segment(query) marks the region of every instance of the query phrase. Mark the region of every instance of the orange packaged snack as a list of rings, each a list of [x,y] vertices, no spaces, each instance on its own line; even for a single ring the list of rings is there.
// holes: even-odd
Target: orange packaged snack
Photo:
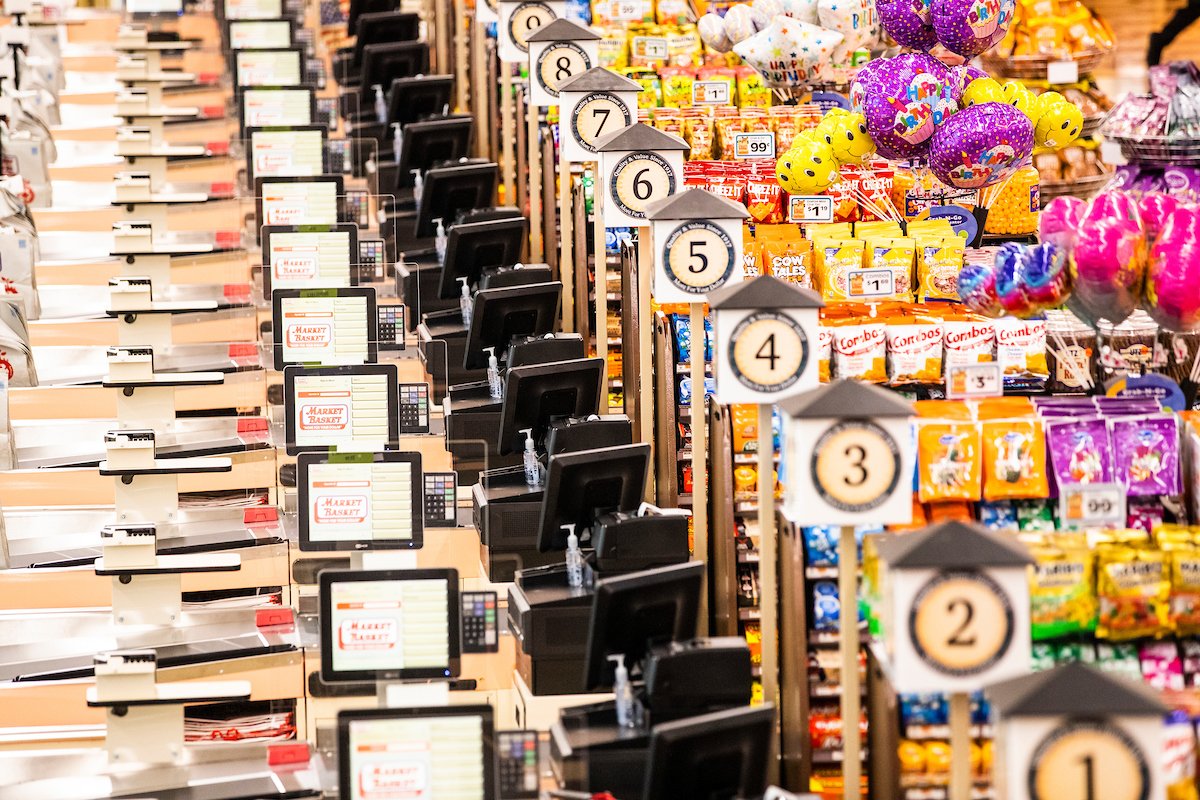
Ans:
[[[1036,499],[1048,496],[1049,490],[1046,452],[1043,428],[1040,421],[1032,419],[999,420],[982,423],[983,453],[983,498],[989,501],[1009,499]]]
[[[939,502],[949,500],[978,501],[981,496],[982,462],[980,431],[976,424],[967,422],[931,422],[921,422],[918,428],[919,497],[922,502]]]

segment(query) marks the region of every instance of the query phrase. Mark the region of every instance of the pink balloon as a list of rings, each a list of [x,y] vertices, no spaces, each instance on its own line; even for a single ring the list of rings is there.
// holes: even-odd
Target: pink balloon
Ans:
[[[1160,234],[1151,251],[1148,264],[1144,308],[1163,327],[1173,331],[1188,332],[1200,328],[1200,217],[1190,210],[1178,209],[1165,218]]]
[[[1135,309],[1145,273],[1146,245],[1144,233],[1129,221],[1118,218],[1111,218],[1082,224],[1074,247],[1071,263],[1074,289],[1071,306],[1075,312],[1090,323],[1105,319],[1116,324],[1127,318]]]
[[[1148,238],[1152,241],[1159,235],[1168,217],[1182,205],[1178,199],[1170,195],[1160,192],[1148,192],[1138,200],[1139,214],[1147,233]]]
[[[1130,194],[1122,191],[1109,191],[1101,194],[1092,199],[1080,220],[1081,227],[1105,220],[1110,220],[1131,223],[1140,228],[1141,224],[1140,213],[1136,199]]]
[[[1079,228],[1079,222],[1087,206],[1086,202],[1079,198],[1071,196],[1061,196],[1053,199],[1042,208],[1039,223],[1039,234],[1042,241],[1052,243],[1068,249],[1073,242]]]

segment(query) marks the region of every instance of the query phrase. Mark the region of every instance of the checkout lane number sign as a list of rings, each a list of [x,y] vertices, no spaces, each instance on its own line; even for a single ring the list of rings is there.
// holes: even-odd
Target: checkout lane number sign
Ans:
[[[635,219],[645,219],[645,208],[652,202],[663,199],[673,194],[676,188],[676,176],[670,164],[656,152],[640,151],[631,153],[620,160],[614,168],[610,183],[611,189],[611,198],[620,212]]]
[[[809,355],[808,338],[802,327],[795,319],[780,312],[764,310],[753,312],[741,320],[731,335],[729,345],[729,360],[733,373],[740,383],[749,388],[762,393],[775,393],[789,389],[801,378],[807,365]]]
[[[580,45],[570,41],[556,41],[546,47],[537,58],[534,73],[541,88],[556,99],[559,95],[559,88],[563,83],[592,68],[591,58]]]
[[[596,144],[598,140],[616,131],[622,130],[632,124],[632,115],[630,110],[616,95],[606,92],[595,92],[584,96],[575,106],[571,114],[570,127],[574,137],[584,150],[593,153],[597,152]]]
[[[540,2],[530,1],[520,3],[511,13],[508,23],[508,32],[511,40],[521,52],[528,53],[528,37],[545,25],[557,18],[557,14],[550,6]]]
[[[985,573],[972,570],[960,570],[939,573],[918,591],[909,614],[909,627],[911,640],[919,657],[934,670],[949,676],[962,678],[981,674],[1002,660],[1012,644],[1014,629],[1014,611],[1008,595],[1000,585]]]
[[[666,278],[676,289],[697,296],[697,302],[706,294],[723,286],[733,273],[736,262],[735,245],[729,234],[723,227],[709,221],[689,221],[678,226],[667,236],[663,251],[663,260]]]
[[[1113,724],[1098,720],[1071,720],[1055,728],[1038,746],[1032,757],[1027,777],[1028,797],[1032,800],[1149,800],[1150,772],[1146,755],[1130,735]]]

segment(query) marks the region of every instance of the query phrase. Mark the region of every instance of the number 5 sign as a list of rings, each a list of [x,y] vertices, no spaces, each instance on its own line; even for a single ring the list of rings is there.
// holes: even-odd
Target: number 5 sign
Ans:
[[[561,129],[560,144],[565,159],[572,162],[598,161],[597,142],[631,125],[636,119],[637,97],[641,89],[639,84],[604,68],[595,67],[562,83],[559,87]]]
[[[683,139],[642,123],[636,123],[596,142],[600,165],[603,219],[606,227],[645,227],[649,224],[646,213],[649,206],[674,194],[682,187],[684,154],[689,148]]]
[[[716,398],[720,404],[773,404],[782,398],[818,387],[819,373],[815,351],[819,310],[824,304],[815,293],[765,274],[751,281],[729,285],[709,295],[709,304],[714,314]]]
[[[533,78],[530,93],[532,103],[539,106],[559,105],[560,86],[592,68],[597,61],[598,47],[600,36],[587,28],[565,19],[557,19],[534,32],[528,39],[530,74]]]
[[[899,692],[935,692],[966,693],[980,689],[987,683],[1027,674],[1030,661],[1030,626],[1028,570],[1032,560],[1023,545],[1005,535],[953,520],[915,533],[889,536],[877,545],[883,572],[880,582],[886,595],[881,601],[880,625],[894,687]]]
[[[650,205],[646,210],[646,218],[652,222],[655,262],[653,294],[660,303],[705,303],[709,293],[744,281],[743,249],[743,220],[749,216],[744,206],[700,189],[693,188]]]

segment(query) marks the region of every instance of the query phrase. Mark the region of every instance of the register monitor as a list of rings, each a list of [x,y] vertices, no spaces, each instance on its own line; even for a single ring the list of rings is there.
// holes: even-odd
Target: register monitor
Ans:
[[[399,150],[396,154],[397,171],[395,189],[410,188],[415,185],[414,171],[423,175],[436,165],[446,162],[452,162],[467,156],[474,122],[470,115],[455,115],[409,123],[404,125]]]
[[[277,289],[272,294],[273,367],[280,371],[291,365],[328,366],[358,365],[377,362],[378,353],[378,327],[376,290],[370,287],[347,287],[326,289]]]
[[[528,220],[523,216],[515,216],[507,219],[457,224],[448,228],[445,255],[442,266],[439,293],[440,299],[451,299],[461,296],[461,279],[466,277],[468,287],[475,288],[479,283],[482,275],[486,270],[509,266],[517,263],[528,235]]]
[[[247,177],[251,185],[255,177],[314,177],[324,174],[325,140],[329,129],[321,124],[300,126],[252,127],[246,131],[248,143],[246,155]]]
[[[288,49],[292,47],[295,22],[289,18],[250,20],[229,20],[226,24],[226,42],[232,51],[255,49]]]
[[[422,461],[419,452],[388,452],[338,454],[302,453],[297,459],[298,519],[299,544],[301,552],[347,551],[351,552],[385,549],[419,549],[423,543]]]
[[[339,204],[344,194],[342,176],[323,175],[310,177],[255,178],[254,183],[257,222],[260,226],[269,225],[314,226],[320,225],[333,226],[339,223]]]
[[[240,125],[243,139],[247,128],[273,126],[305,126],[313,124],[316,119],[316,101],[314,89],[303,86],[287,87],[260,87],[243,89],[240,94]]]
[[[522,452],[526,435],[521,430],[531,429],[540,450],[548,428],[553,420],[565,417],[581,417],[599,413],[601,385],[605,361],[599,357],[509,368],[506,373],[498,446],[498,455]]]
[[[586,661],[585,686],[589,690],[610,688],[613,684],[614,666],[608,659],[609,655],[623,654],[626,665],[631,667],[641,662],[652,644],[687,639],[694,636],[705,564],[694,561],[600,580],[596,582],[589,627]]]
[[[389,10],[362,13],[354,22],[355,39],[354,48],[354,63],[361,66],[365,48],[370,45],[417,41],[420,36],[420,19],[419,14]]]
[[[271,49],[240,50],[236,52],[234,59],[235,69],[235,85],[239,87],[258,86],[296,86],[304,83],[304,60],[301,48],[279,48]]]
[[[223,0],[221,7],[223,12],[222,16],[227,20],[240,19],[274,19],[282,16],[284,8],[283,0]]]
[[[643,500],[650,461],[650,448],[648,444],[640,443],[556,455],[549,459],[548,472],[538,523],[538,547],[541,552],[561,551],[567,549],[567,533],[561,529],[563,525],[574,524],[576,532],[581,534],[592,526],[598,516],[605,513],[635,511]]]
[[[762,797],[767,788],[767,772],[771,738],[775,729],[775,708],[769,705],[730,709],[653,726],[651,733],[647,768],[642,800],[739,800]]]
[[[495,787],[496,754],[493,742],[493,709],[489,706],[453,706],[341,711],[338,715],[339,797],[343,800],[383,800],[387,798],[408,798],[424,800],[491,800],[499,796]]]
[[[321,679],[327,683],[384,680],[423,680],[458,677],[460,670],[460,631],[457,570],[451,569],[422,569],[414,570],[324,570],[319,573]]]
[[[358,231],[356,225],[344,223],[333,225],[267,225],[261,228],[264,300],[270,300],[275,289],[334,289],[353,286],[357,284],[357,271],[353,267],[357,261],[358,245]]]
[[[394,79],[419,75],[429,72],[430,58],[429,46],[426,42],[412,41],[370,44],[363,48],[361,60],[359,95],[362,108],[372,108],[375,100],[375,86],[381,87],[381,91],[386,92]]]
[[[357,24],[362,14],[396,11],[400,9],[401,4],[400,0],[350,0],[347,19],[347,31],[357,31]]]
[[[497,164],[491,162],[448,165],[430,169],[424,176],[414,237],[419,239],[433,237],[436,233],[436,219],[441,219],[447,229],[455,223],[455,218],[459,213],[492,205],[499,178],[499,169]]]
[[[374,452],[378,450],[397,449],[399,432],[398,372],[395,364],[323,368],[289,367],[284,370],[286,448],[288,455],[317,451]]]
[[[487,368],[489,356],[485,348],[493,348],[498,359],[503,359],[510,344],[515,340],[552,333],[557,323],[557,313],[562,290],[561,282],[545,283],[481,290],[475,294],[464,354],[464,369]]]
[[[403,125],[433,116],[443,116],[449,113],[453,83],[453,75],[422,75],[420,76],[396,78],[392,82],[388,91],[388,103],[386,119],[380,121],[389,125],[396,124]]]

